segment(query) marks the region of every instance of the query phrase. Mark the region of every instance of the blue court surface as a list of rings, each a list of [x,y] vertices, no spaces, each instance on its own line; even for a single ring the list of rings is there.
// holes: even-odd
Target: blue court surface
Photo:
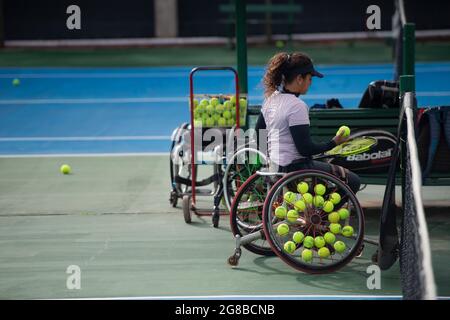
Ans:
[[[182,123],[189,121],[188,97],[189,93],[189,73],[192,67],[169,67],[161,68],[0,68],[0,157],[75,154],[85,155],[100,154],[144,154],[169,152],[171,131]],[[394,67],[389,64],[361,65],[320,66],[316,68],[326,75],[323,79],[314,78],[312,87],[303,99],[309,104],[322,103],[331,98],[338,98],[345,108],[356,108],[368,84],[373,80],[393,79]],[[422,107],[429,106],[450,105],[450,62],[416,64],[416,84],[418,105]],[[234,94],[234,78],[230,72],[206,71],[195,75],[195,93],[224,94]],[[249,100],[252,105],[261,104],[263,94],[262,79],[264,67],[249,67]],[[14,77],[21,80],[20,86],[12,86]]]

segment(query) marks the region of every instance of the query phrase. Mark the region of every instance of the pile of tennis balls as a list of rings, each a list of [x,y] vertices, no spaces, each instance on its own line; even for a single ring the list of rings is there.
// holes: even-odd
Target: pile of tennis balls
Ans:
[[[206,97],[199,99],[193,99],[194,109],[193,111],[194,115],[194,126],[211,127],[233,127],[236,123],[236,96],[231,96],[219,95],[221,96]],[[240,126],[244,126],[246,121],[247,99],[243,97],[239,99]]]
[[[288,191],[283,194],[283,203],[275,208],[274,214],[278,219],[278,223],[276,229],[277,235],[285,241],[283,247],[286,252],[293,255],[297,250],[302,249],[300,257],[304,262],[313,262],[315,251],[320,259],[329,257],[336,254],[344,254],[347,248],[345,242],[337,238],[342,236],[348,238],[352,237],[354,233],[353,227],[348,224],[350,214],[350,210],[342,205],[338,210],[334,210],[335,206],[341,202],[341,195],[337,192],[330,190],[327,194],[327,187],[321,183],[316,184],[312,188],[308,182],[304,181],[297,184],[297,192]],[[312,234],[304,234],[295,224],[305,211],[318,209],[326,223],[327,231],[320,235],[318,233],[314,238]]]

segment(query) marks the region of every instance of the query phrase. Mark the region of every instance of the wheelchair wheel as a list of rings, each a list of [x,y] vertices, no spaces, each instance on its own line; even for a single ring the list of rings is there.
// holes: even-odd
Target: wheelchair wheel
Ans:
[[[223,182],[224,188],[224,198],[227,209],[231,212],[231,206],[234,198],[238,190],[248,178],[258,170],[267,164],[267,157],[261,152],[252,148],[244,148],[239,150],[228,160],[228,164],[225,169]]]
[[[248,178],[238,190],[232,203],[230,214],[230,223],[232,232],[234,236],[238,235],[242,237],[248,234],[262,231],[262,216],[264,201],[268,191],[273,183],[273,177],[261,176],[257,174],[253,174]],[[267,241],[263,238],[243,245],[247,250],[260,255],[271,256],[275,255]]]
[[[362,209],[356,197],[348,186],[336,177],[325,172],[313,170],[303,170],[288,174],[276,182],[269,192],[265,201],[263,212],[263,226],[267,241],[277,255],[285,262],[299,271],[310,273],[326,273],[338,270],[347,264],[360,252],[364,234],[364,218]]]

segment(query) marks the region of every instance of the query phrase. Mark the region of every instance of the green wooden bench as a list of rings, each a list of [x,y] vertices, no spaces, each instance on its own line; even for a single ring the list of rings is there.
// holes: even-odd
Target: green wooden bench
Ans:
[[[342,125],[348,125],[352,130],[361,129],[374,129],[387,131],[396,135],[397,133],[399,117],[399,109],[312,109],[310,112],[310,118],[311,134],[314,141],[319,142],[329,141],[335,134],[338,128]],[[450,173],[445,174],[441,173],[433,173],[424,181],[424,185],[431,186],[445,186],[450,185]],[[359,174],[362,184],[386,185],[387,177],[387,173],[383,174]],[[255,127],[257,116],[259,114],[261,106],[248,106],[249,123],[249,127]],[[400,171],[397,174],[397,184],[401,185],[400,175]]]
[[[277,24],[286,25],[288,26],[288,41],[292,41],[292,36],[294,24],[294,15],[303,12],[303,8],[302,5],[296,4],[291,0],[291,3],[279,4],[265,3],[267,4],[246,4],[246,13],[256,13],[265,15],[263,19],[247,19],[247,24],[266,24],[266,31],[267,41],[270,41],[272,36],[271,25]],[[231,43],[234,32],[234,27],[235,21],[234,17],[235,9],[235,4],[232,3],[228,4],[223,4],[219,5],[219,11],[228,15],[228,19],[220,19],[218,23],[223,23],[229,26],[229,39]],[[286,19],[272,19],[272,14],[286,14]]]

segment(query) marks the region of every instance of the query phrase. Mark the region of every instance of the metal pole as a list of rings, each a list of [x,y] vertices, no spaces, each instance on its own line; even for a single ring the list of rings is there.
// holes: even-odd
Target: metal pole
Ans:
[[[240,92],[245,94],[248,93],[247,67],[247,45],[246,40],[247,36],[246,23],[246,0],[235,0],[236,24],[236,31],[237,61],[237,65],[239,80]]]
[[[404,25],[403,42],[403,75],[415,75],[415,24],[411,23],[407,23]]]

